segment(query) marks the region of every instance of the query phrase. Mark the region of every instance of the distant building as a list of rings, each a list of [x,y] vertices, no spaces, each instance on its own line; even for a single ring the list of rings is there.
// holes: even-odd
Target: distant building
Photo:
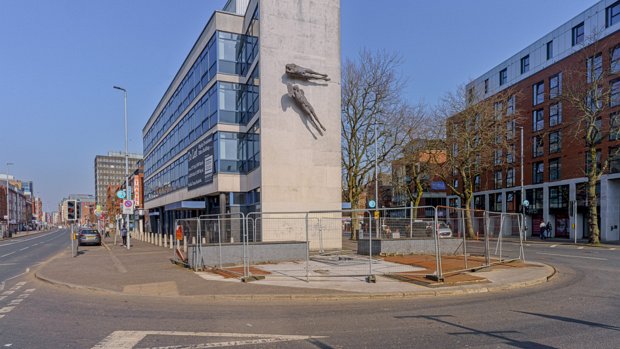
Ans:
[[[109,185],[116,185],[125,181],[125,152],[108,152],[108,155],[97,155],[94,160],[95,188],[96,204],[102,207],[106,204],[106,191]],[[137,162],[143,158],[141,154],[128,153],[129,174],[133,173],[137,167]]]

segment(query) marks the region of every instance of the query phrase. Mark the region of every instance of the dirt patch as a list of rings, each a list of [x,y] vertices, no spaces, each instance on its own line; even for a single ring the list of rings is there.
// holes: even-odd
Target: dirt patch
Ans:
[[[244,274],[243,267],[239,266],[240,267],[229,267],[221,269],[215,269],[209,270],[212,272],[226,278],[238,278]],[[264,276],[272,274],[267,271],[254,267],[250,267],[249,271],[251,275],[260,276]]]

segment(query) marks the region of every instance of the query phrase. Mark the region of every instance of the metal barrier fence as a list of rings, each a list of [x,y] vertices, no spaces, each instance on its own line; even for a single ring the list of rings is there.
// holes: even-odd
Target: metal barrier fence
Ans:
[[[426,277],[442,280],[444,276],[524,258],[523,246],[524,226],[523,215],[439,206],[395,208],[299,212],[259,212],[201,216],[197,218],[176,220],[176,224],[182,228],[183,240],[175,240],[173,259],[178,260],[185,256],[186,262],[195,269],[216,268],[236,277],[249,277],[263,274],[273,278],[292,278],[306,281],[321,280],[332,277],[349,277],[374,281],[374,275],[385,275],[415,277]],[[416,255],[423,255],[425,258],[412,258]]]

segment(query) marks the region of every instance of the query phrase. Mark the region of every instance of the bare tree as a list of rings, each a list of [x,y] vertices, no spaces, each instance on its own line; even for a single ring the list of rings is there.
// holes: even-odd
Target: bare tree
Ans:
[[[351,203],[353,210],[364,206],[359,200],[365,187],[374,174],[375,158],[380,165],[388,162],[395,154],[407,137],[407,130],[414,125],[414,114],[412,108],[404,101],[403,94],[406,82],[398,70],[402,60],[399,55],[382,52],[375,53],[365,50],[360,52],[356,60],[348,60],[344,63],[342,78],[342,111],[341,115],[342,131],[341,147],[342,151],[342,161],[343,199]],[[356,239],[360,223],[354,215],[352,230],[352,239]],[[375,138],[375,126],[377,134]],[[375,142],[377,150],[375,154]]]
[[[471,237],[475,236],[471,211],[473,194],[475,190],[476,182],[493,174],[495,169],[505,167],[509,153],[514,160],[513,147],[515,140],[515,124],[518,118],[514,104],[517,97],[512,90],[505,90],[485,99],[478,98],[474,91],[462,86],[454,93],[448,94],[437,108],[437,118],[442,124],[436,129],[443,134],[436,137],[441,140],[443,152],[437,154],[445,157],[444,161],[435,161],[438,165],[438,174],[446,184],[453,194],[461,198],[461,205],[466,209],[466,218],[467,234]]]
[[[578,148],[583,147],[585,156],[582,174],[587,177],[587,186],[588,228],[590,235],[590,242],[596,244],[600,243],[600,230],[598,222],[598,200],[596,187],[603,175],[609,172],[611,161],[620,155],[620,116],[613,113],[620,111],[620,82],[617,78],[620,71],[620,49],[608,46],[599,40],[599,35],[596,33],[583,42],[583,47],[574,63],[562,73],[563,79],[561,99],[564,103],[567,117],[563,124],[563,128],[573,137],[572,142]],[[604,149],[608,156],[602,155]]]

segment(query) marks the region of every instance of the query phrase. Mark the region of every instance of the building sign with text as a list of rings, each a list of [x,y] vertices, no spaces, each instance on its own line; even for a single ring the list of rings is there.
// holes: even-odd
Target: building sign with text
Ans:
[[[214,156],[213,137],[207,137],[189,150],[188,153],[188,189],[192,190],[205,185],[209,184],[213,182],[214,162]]]

